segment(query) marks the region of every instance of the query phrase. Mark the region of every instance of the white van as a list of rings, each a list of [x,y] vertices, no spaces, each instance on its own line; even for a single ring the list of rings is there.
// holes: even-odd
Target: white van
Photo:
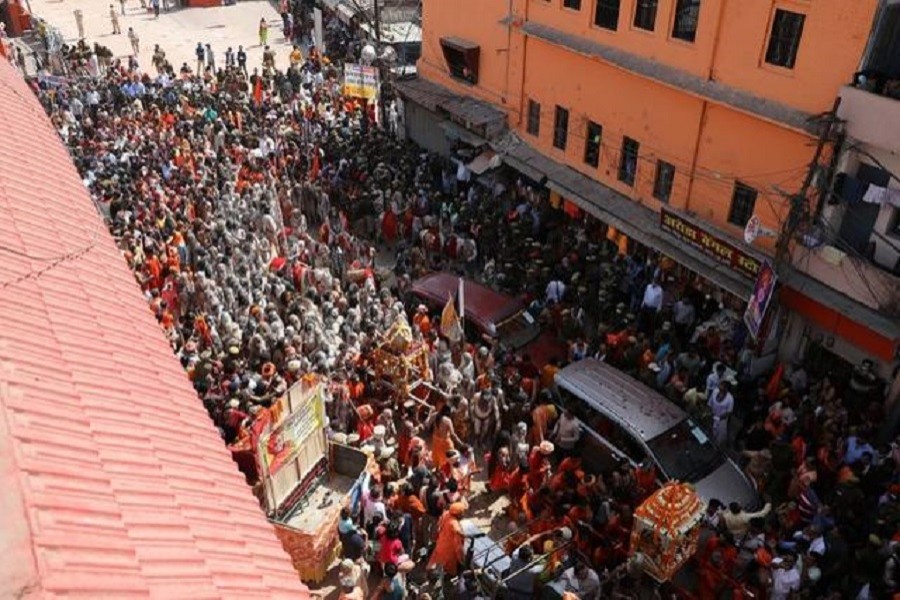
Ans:
[[[724,503],[737,502],[748,510],[755,510],[762,505],[757,491],[742,471],[715,443],[703,428],[684,411],[657,392],[619,370],[595,359],[586,359],[569,365],[558,372],[555,379],[562,405],[570,408],[583,426],[580,454],[587,471],[606,472],[625,462],[636,466],[648,457],[653,460],[662,481],[675,480],[693,484],[701,498],[708,501],[714,498]]]

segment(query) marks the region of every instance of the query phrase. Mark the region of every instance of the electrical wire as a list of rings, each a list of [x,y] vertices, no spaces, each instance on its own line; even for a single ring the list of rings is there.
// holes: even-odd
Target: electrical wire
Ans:
[[[39,269],[27,272],[12,279],[0,282],[0,290],[3,290],[28,280],[37,279],[47,273],[59,266],[67,262],[78,260],[88,254],[97,245],[100,230],[103,225],[103,221],[98,219],[98,224],[92,237],[91,242],[79,249],[59,256],[50,260],[47,265]]]
[[[871,233],[882,241],[887,246],[899,254],[900,254],[900,246],[895,245],[893,241],[880,232],[873,229]],[[846,204],[846,200],[837,195],[833,190],[826,190],[829,197],[839,201]],[[861,222],[861,217],[853,212],[845,211],[843,217],[845,218],[849,217],[854,218],[859,222]],[[899,211],[900,209],[895,209]]]
[[[833,242],[841,250],[857,259],[867,262],[870,262],[869,258],[864,255],[854,247],[841,237],[840,233],[831,224],[826,221],[822,221],[818,225],[828,233],[829,241]],[[849,262],[872,297],[881,306],[886,303],[879,292],[874,289],[867,274],[862,269],[855,259]],[[845,269],[845,263],[841,262],[841,270]],[[808,249],[810,253],[812,249]]]

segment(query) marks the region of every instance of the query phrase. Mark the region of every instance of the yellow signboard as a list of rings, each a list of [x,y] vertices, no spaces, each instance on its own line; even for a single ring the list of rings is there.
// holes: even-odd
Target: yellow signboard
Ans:
[[[378,71],[375,67],[349,63],[345,63],[344,68],[344,96],[360,98],[371,99],[376,97],[378,90]]]

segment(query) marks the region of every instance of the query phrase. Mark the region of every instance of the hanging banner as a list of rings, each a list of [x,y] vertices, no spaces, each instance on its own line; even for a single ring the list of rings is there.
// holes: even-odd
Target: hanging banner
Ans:
[[[344,68],[344,95],[351,97],[370,99],[375,98],[378,92],[378,71],[375,67],[349,63],[345,63]]]
[[[750,334],[754,339],[758,339],[763,325],[767,309],[773,296],[777,280],[777,276],[773,266],[766,260],[761,266],[744,315],[744,321]]]

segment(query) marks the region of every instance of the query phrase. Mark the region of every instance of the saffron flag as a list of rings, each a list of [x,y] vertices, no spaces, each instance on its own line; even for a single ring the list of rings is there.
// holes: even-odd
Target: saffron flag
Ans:
[[[443,310],[441,315],[440,330],[443,335],[453,342],[457,342],[461,340],[462,336],[462,329],[460,321],[452,296],[448,295],[448,301]]]

